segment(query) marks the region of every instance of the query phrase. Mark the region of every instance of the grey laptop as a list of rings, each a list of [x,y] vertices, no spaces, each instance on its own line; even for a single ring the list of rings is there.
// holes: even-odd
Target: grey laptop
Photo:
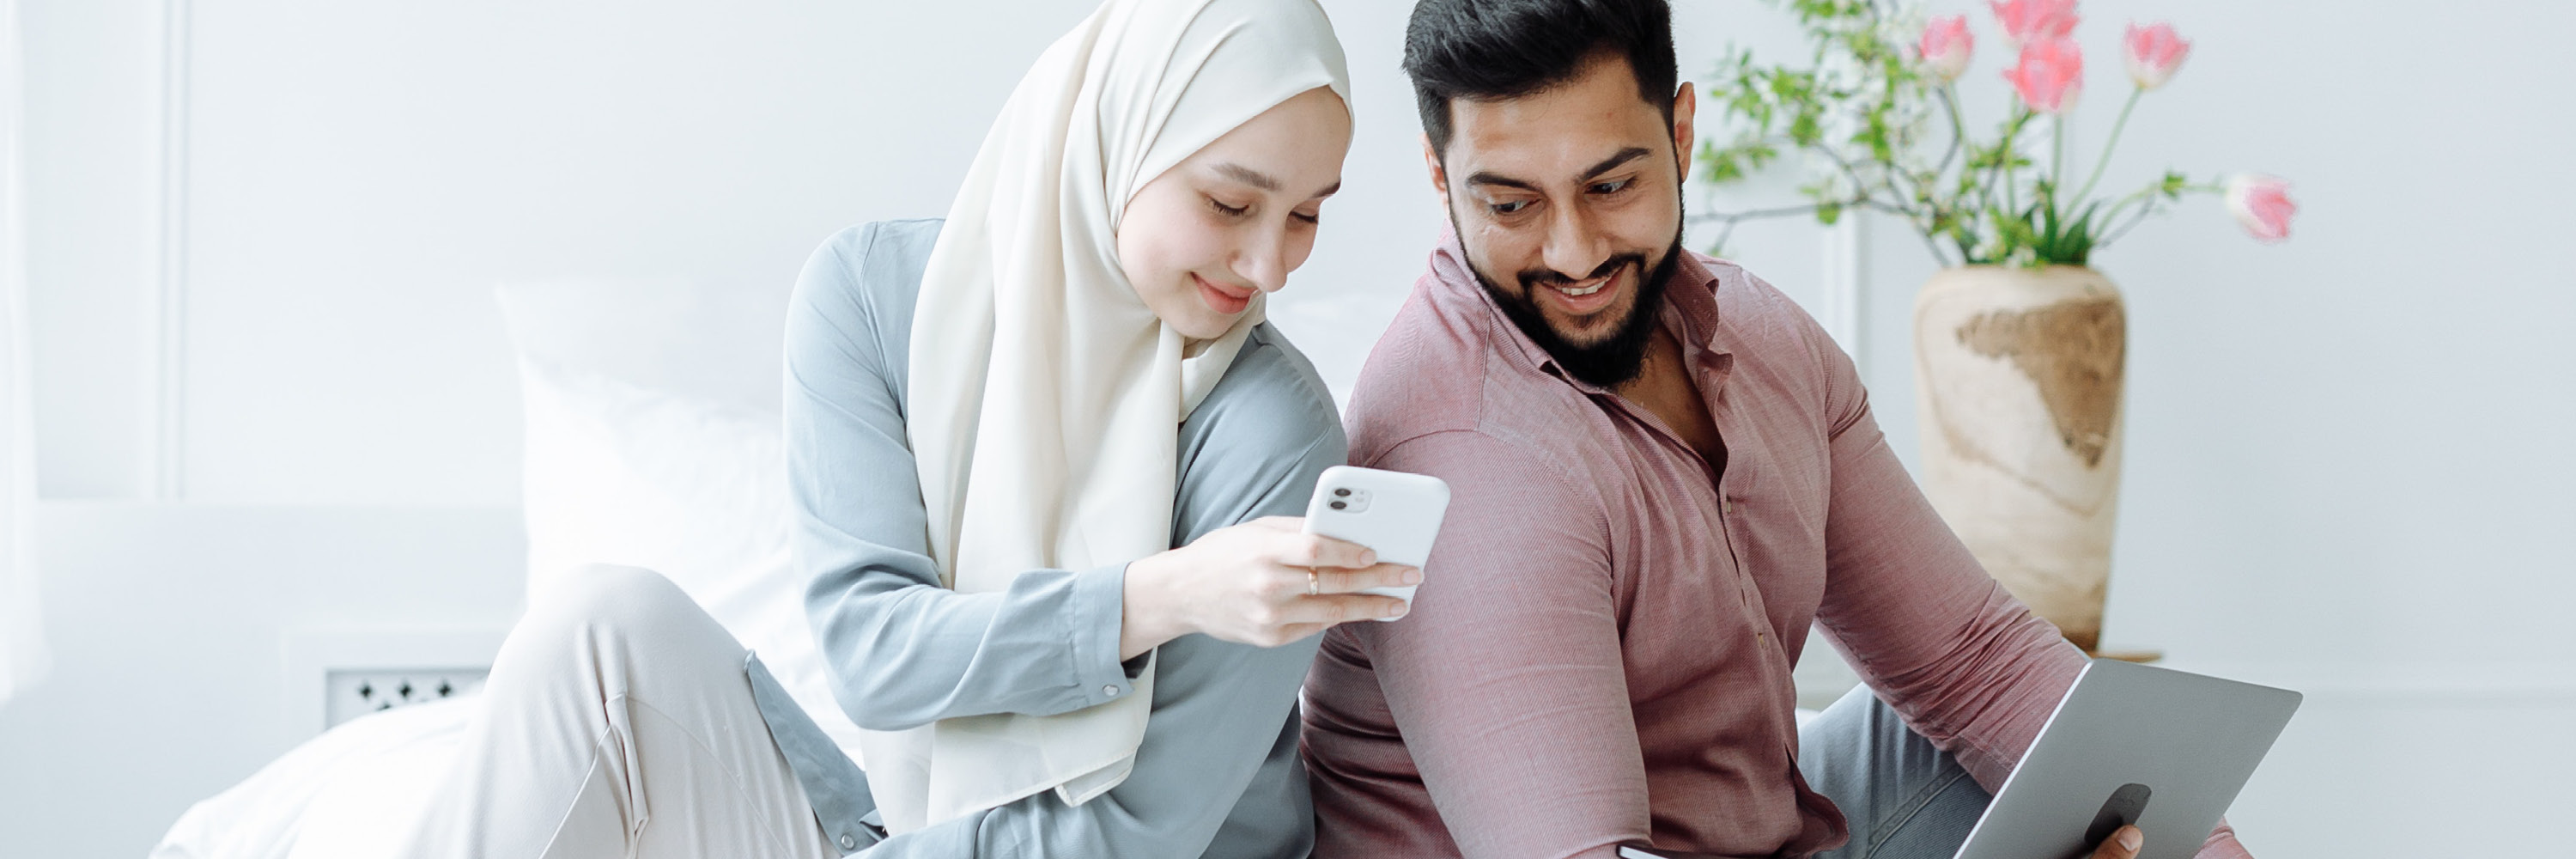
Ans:
[[[2138,825],[2146,841],[2139,859],[2187,859],[2197,853],[2302,701],[2301,693],[2143,665],[2095,658],[2086,667],[1962,846],[1956,859],[2017,859],[2085,856],[2122,824]]]
[[[2298,692],[2097,658],[2087,665],[1968,837],[1955,859],[2076,859],[2087,855],[2121,825],[2138,825],[2146,843],[2139,859],[2187,859],[2197,853],[2301,702]],[[1691,856],[1629,844],[1620,855],[1642,859]]]

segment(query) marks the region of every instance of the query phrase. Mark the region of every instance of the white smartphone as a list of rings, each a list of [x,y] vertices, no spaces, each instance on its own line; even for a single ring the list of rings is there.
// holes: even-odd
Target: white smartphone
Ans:
[[[1357,543],[1375,551],[1380,562],[1423,567],[1434,544],[1451,494],[1445,482],[1430,476],[1350,466],[1334,466],[1321,473],[1304,519],[1304,532]],[[1364,592],[1412,600],[1417,586],[1371,588]]]

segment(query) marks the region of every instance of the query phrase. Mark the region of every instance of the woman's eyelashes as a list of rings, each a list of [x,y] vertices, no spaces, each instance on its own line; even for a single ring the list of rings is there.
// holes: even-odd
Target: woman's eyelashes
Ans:
[[[1231,205],[1214,196],[1204,197],[1212,211],[1221,217],[1232,220],[1241,220],[1251,216],[1256,206],[1251,201],[1240,205]],[[1320,210],[1311,212],[1292,210],[1288,214],[1291,219],[1306,225],[1316,225],[1320,223]]]

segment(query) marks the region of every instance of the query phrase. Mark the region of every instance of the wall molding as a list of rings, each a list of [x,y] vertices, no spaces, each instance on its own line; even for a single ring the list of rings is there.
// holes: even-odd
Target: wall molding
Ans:
[[[2413,661],[2212,659],[2202,661],[2185,656],[2165,659],[2156,666],[2301,692],[2307,706],[2344,710],[2443,709],[2576,711],[2576,661],[2455,659]],[[1861,681],[1858,674],[1846,665],[1835,650],[1813,637],[1796,671],[1802,706],[1819,709]]]
[[[161,61],[154,171],[157,180],[151,205],[153,238],[143,306],[142,405],[141,498],[169,503],[185,498],[188,231],[189,97],[191,0],[162,0],[159,9]]]
[[[1820,230],[1820,246],[1822,251],[1821,288],[1817,320],[1849,355],[1865,375],[1869,365],[1866,356],[1867,335],[1865,293],[1867,275],[1865,250],[1867,238],[1864,226],[1866,212],[1847,211],[1836,223]]]
[[[2159,663],[2166,667],[2299,691],[2313,704],[2505,708],[2576,708],[2576,664],[2563,662],[2469,661],[2380,662],[2308,661],[2201,661],[2182,659]]]

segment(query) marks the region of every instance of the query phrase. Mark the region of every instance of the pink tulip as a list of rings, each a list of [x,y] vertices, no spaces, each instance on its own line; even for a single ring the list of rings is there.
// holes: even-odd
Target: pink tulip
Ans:
[[[1989,0],[1989,4],[2009,40],[2017,44],[2067,38],[2079,21],[2076,11],[2076,0]]]
[[[2278,177],[2256,174],[2240,174],[2229,178],[2225,193],[2228,208],[2246,230],[2259,241],[2271,244],[2288,238],[2290,221],[2298,207],[2287,195],[2289,184]]]
[[[2061,114],[2072,109],[2081,91],[2083,70],[2081,50],[2074,40],[2060,38],[2027,43],[2021,48],[2017,64],[2004,72],[2005,79],[2010,82],[2023,102],[2033,110],[2042,113]]]
[[[1974,41],[1964,14],[1931,19],[1919,42],[1918,51],[1927,68],[1944,83],[1953,82],[1962,75],[1970,62]]]
[[[2131,76],[2141,89],[2152,90],[2166,83],[2189,53],[2190,43],[2181,39],[2169,24],[2159,23],[2143,27],[2133,22],[2126,29],[2127,66]]]

